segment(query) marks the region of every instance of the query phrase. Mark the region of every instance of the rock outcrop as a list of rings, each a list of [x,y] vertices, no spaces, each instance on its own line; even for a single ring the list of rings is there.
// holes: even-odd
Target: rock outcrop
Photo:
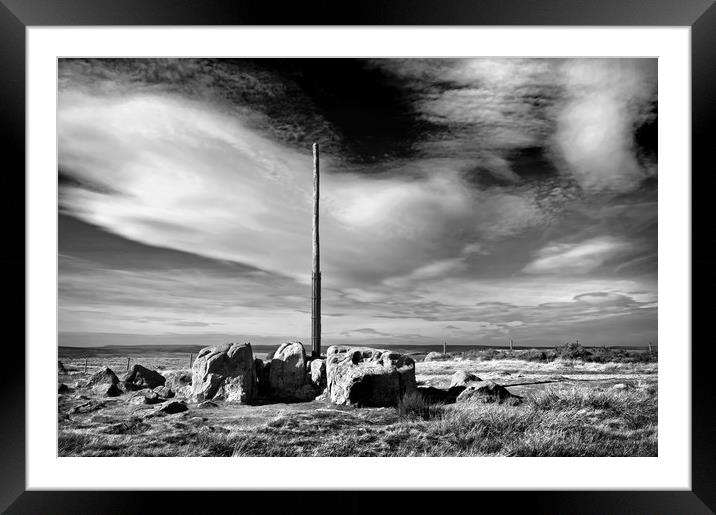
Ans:
[[[370,348],[354,348],[333,346],[328,349],[326,363],[328,396],[333,403],[363,406],[394,406],[407,393],[417,391],[415,378],[415,361],[410,357],[396,352],[379,350]]]
[[[138,390],[146,388],[152,389],[165,384],[166,380],[161,374],[155,371],[138,364],[134,364],[124,377],[123,383],[127,390]]]
[[[257,391],[257,382],[252,348],[250,344],[229,343],[222,346],[205,348],[200,351],[192,367],[192,398],[198,402],[214,399],[240,403],[251,403],[255,398]]]
[[[273,354],[270,364],[268,375],[270,394],[279,399],[296,399],[299,391],[306,383],[306,357],[305,350],[301,342],[288,342],[281,345]]]
[[[520,397],[513,395],[503,386],[488,380],[487,382],[476,383],[465,388],[461,394],[457,397],[457,402],[478,402],[489,403],[493,402],[502,403],[509,400],[519,403]]]
[[[102,384],[112,384],[116,385],[119,381],[119,379],[113,371],[109,368],[105,367],[92,375],[88,381],[86,387],[93,387]]]
[[[467,386],[472,383],[483,381],[476,375],[463,370],[459,370],[454,373],[451,379],[450,388],[457,386]]]

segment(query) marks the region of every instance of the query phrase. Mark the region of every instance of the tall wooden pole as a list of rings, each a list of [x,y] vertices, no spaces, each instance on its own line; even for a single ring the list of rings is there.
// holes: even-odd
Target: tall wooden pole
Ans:
[[[312,326],[311,330],[312,348],[312,355],[316,357],[321,355],[321,284],[320,261],[319,232],[319,149],[318,143],[313,143],[313,195],[312,254],[313,258],[312,263]]]

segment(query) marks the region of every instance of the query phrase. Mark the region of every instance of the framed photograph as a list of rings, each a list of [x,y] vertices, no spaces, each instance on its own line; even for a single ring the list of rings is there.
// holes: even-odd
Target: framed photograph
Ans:
[[[662,2],[644,7],[635,2],[449,3],[438,7],[422,2],[342,13],[330,7],[198,4],[73,1],[69,3],[2,1],[3,136],[17,183],[3,205],[8,221],[25,212],[24,225],[5,263],[27,303],[11,303],[8,320],[24,318],[23,346],[7,344],[6,413],[3,423],[0,502],[11,513],[114,513],[129,497],[180,511],[194,510],[204,501],[175,491],[221,491],[225,497],[273,495],[290,505],[290,490],[302,490],[303,504],[359,502],[367,490],[410,490],[409,507],[421,507],[426,489],[493,497],[507,496],[533,511],[601,513],[712,513],[716,504],[708,338],[698,338],[694,321],[710,305],[692,294],[692,285],[713,285],[710,253],[691,225],[710,219],[693,195],[710,190],[708,160],[712,133],[716,10],[709,1]]]

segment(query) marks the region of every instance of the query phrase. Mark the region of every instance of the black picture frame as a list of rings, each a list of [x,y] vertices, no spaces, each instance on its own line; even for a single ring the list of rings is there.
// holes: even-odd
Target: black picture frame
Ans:
[[[705,324],[712,304],[708,296],[716,283],[715,261],[710,244],[710,208],[704,197],[713,191],[714,175],[711,154],[714,139],[716,75],[716,8],[713,0],[445,0],[435,2],[428,0],[366,1],[347,4],[325,1],[281,5],[267,1],[105,0],[0,0],[0,51],[2,58],[0,85],[0,137],[5,167],[2,179],[5,192],[0,206],[5,224],[5,251],[0,258],[5,268],[6,301],[5,318],[13,330],[2,349],[4,365],[0,374],[2,413],[0,427],[0,508],[10,513],[124,513],[156,504],[165,512],[180,513],[197,510],[204,502],[191,492],[133,492],[25,491],[25,350],[18,342],[25,339],[25,280],[25,228],[25,182],[20,170],[25,170],[25,29],[32,26],[193,25],[466,25],[689,26],[692,32],[692,273],[699,281],[692,281],[692,340],[691,344],[692,362],[692,491],[601,491],[451,492],[450,506],[470,506],[481,510],[491,502],[499,502],[500,510],[557,513],[714,513],[716,509],[716,441],[713,429],[716,418],[711,387],[712,345]],[[295,492],[210,492],[212,505],[236,506],[288,506],[295,503]],[[318,504],[344,512],[360,510],[363,492],[303,492],[293,511],[307,511]],[[427,491],[398,496],[401,510],[424,509],[435,496]],[[659,171],[663,173],[684,173],[680,171]],[[701,227],[701,239],[695,236]]]

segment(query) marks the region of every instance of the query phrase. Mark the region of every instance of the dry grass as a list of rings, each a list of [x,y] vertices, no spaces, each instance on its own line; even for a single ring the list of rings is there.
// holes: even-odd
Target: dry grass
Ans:
[[[352,409],[314,408],[304,411],[296,410],[270,419],[252,428],[212,426],[206,417],[197,416],[197,411],[163,417],[132,417],[129,423],[100,424],[61,429],[58,441],[60,456],[73,456],[657,456],[657,396],[654,388],[596,390],[585,386],[550,388],[527,398],[521,406],[489,404],[428,405],[417,399],[408,399],[396,409]]]
[[[124,397],[97,400],[86,390],[73,388],[100,367],[108,365],[121,377],[126,367],[126,358],[110,356],[90,358],[87,374],[83,373],[84,359],[61,359],[70,371],[59,378],[73,389],[69,394],[58,396],[58,455],[63,456],[497,456],[657,456],[657,362],[624,362],[604,363],[560,357],[551,361],[529,361],[511,356],[490,360],[462,355],[448,360],[415,364],[418,383],[446,389],[455,370],[463,370],[507,386],[510,391],[525,398],[518,407],[504,404],[431,404],[418,395],[406,396],[397,408],[354,408],[333,406],[325,402],[248,406],[226,405],[205,409],[190,403],[188,412],[156,417],[153,406],[129,405]],[[133,356],[132,363],[138,362],[164,373],[188,368],[188,356]],[[73,408],[90,402],[82,411],[72,413]],[[611,388],[616,382],[628,385],[622,389]]]

